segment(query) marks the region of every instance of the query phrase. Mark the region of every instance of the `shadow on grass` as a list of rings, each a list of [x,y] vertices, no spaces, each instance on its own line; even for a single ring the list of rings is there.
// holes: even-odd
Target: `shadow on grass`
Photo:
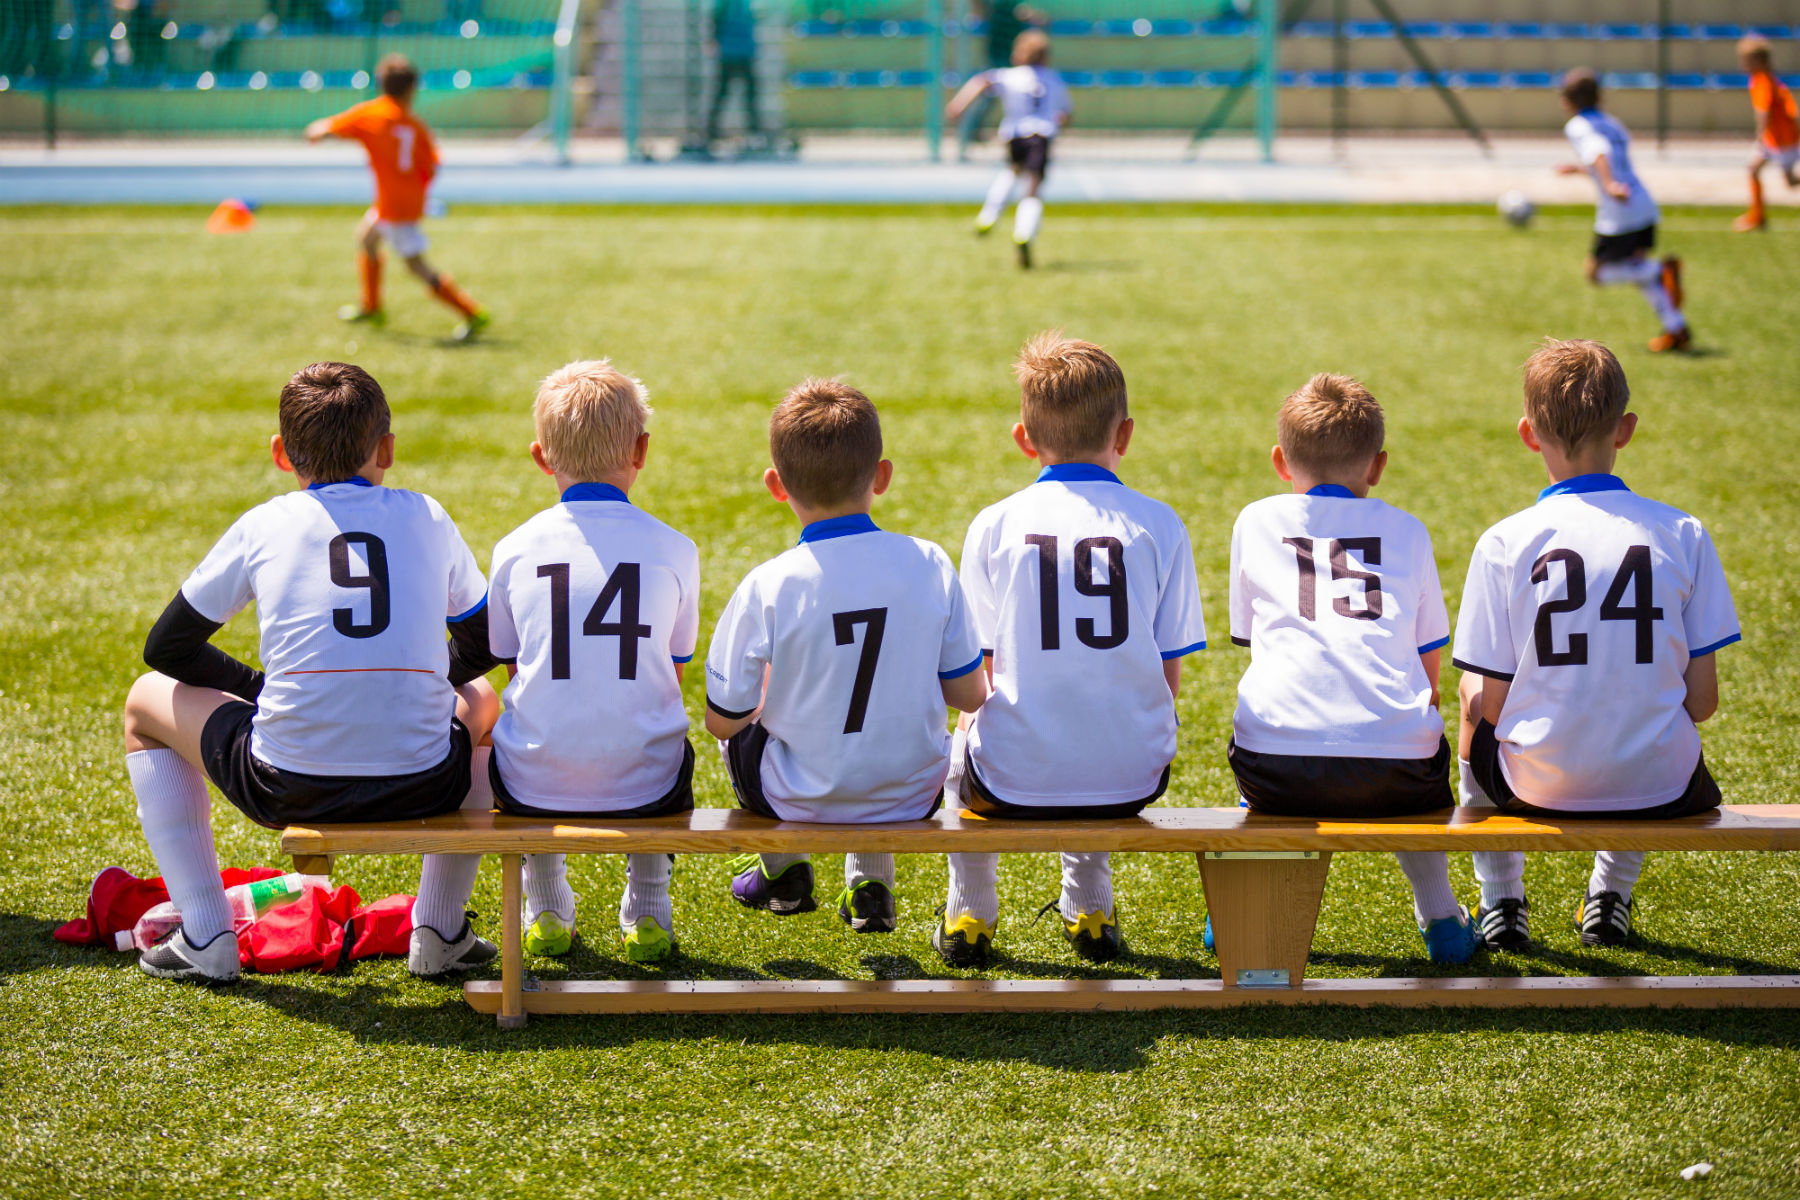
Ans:
[[[11,913],[0,913],[0,978],[49,966],[85,965],[87,960],[78,947],[69,947],[55,941],[51,935],[60,923],[35,917]]]

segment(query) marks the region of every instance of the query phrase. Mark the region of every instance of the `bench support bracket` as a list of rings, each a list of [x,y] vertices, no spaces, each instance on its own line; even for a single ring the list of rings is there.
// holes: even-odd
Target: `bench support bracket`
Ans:
[[[1198,858],[1222,978],[1232,986],[1262,988],[1300,985],[1303,979],[1330,862],[1330,851],[1202,852]]]
[[[509,1030],[523,1028],[527,1021],[524,999],[524,978],[522,912],[523,888],[522,879],[523,857],[520,853],[501,854],[502,874],[502,961],[501,996],[497,1014],[498,1028]]]

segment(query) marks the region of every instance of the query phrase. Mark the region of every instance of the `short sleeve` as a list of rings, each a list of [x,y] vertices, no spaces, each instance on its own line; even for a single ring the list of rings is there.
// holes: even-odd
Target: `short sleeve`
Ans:
[[[487,602],[487,584],[476,559],[454,523],[446,514],[443,518],[449,543],[450,569],[447,620],[451,623],[457,623],[479,613]]]
[[[683,664],[690,662],[696,652],[699,624],[700,567],[697,548],[690,543],[685,546],[685,557],[678,571],[678,580],[681,594],[674,628],[670,637],[670,653],[675,662]]]
[[[1191,547],[1185,527],[1177,521],[1169,539],[1169,571],[1162,581],[1156,612],[1154,632],[1160,655],[1166,662],[1206,648],[1206,638],[1201,601]]]
[[[1583,165],[1591,166],[1603,155],[1607,154],[1611,148],[1609,141],[1586,119],[1578,117],[1571,120],[1565,131],[1571,144]]]
[[[249,526],[254,513],[246,513],[229,528],[182,584],[181,593],[196,612],[208,620],[222,625],[243,610],[254,598],[248,558],[251,541]]]
[[[1428,536],[1421,536],[1417,551],[1421,565],[1421,590],[1416,608],[1415,643],[1421,655],[1441,649],[1451,641],[1449,619],[1431,542]]]
[[[983,645],[977,634],[964,593],[953,568],[941,550],[934,547],[934,558],[941,566],[948,609],[938,663],[938,677],[945,681],[953,680],[971,673],[983,664]]]
[[[991,531],[989,522],[979,516],[966,535],[960,566],[959,577],[968,619],[983,653],[992,654],[995,647],[998,602],[989,559],[988,547]]]
[[[434,178],[439,161],[434,140],[428,129],[422,124],[415,123],[416,135],[415,158],[415,168],[420,179],[427,184]]]
[[[521,647],[515,619],[510,604],[510,582],[513,560],[503,556],[504,545],[496,549],[492,567],[492,576],[488,592],[488,633],[489,651],[497,659],[508,662],[517,660]]]
[[[1513,641],[1508,601],[1509,579],[1504,565],[1493,560],[1492,553],[1498,546],[1492,534],[1484,536],[1475,549],[1462,595],[1453,653],[1453,663],[1462,670],[1510,682],[1516,673],[1519,657]]]
[[[707,706],[730,721],[749,716],[761,705],[764,676],[771,652],[771,641],[763,603],[752,576],[740,584],[721,615],[713,636],[706,662]]]
[[[1698,546],[1693,588],[1682,611],[1682,620],[1690,657],[1704,656],[1740,640],[1741,632],[1727,580],[1710,534],[1702,530]]]
[[[1230,547],[1228,597],[1229,635],[1233,643],[1240,646],[1250,646],[1253,632],[1253,611],[1252,596],[1242,563],[1242,547],[1244,519],[1241,513],[1233,528]]]
[[[1749,83],[1749,89],[1753,110],[1758,113],[1767,114],[1773,106],[1774,90],[1768,77],[1760,74],[1752,74]]]
[[[359,104],[329,118],[329,131],[335,136],[354,139],[360,139],[365,132],[362,119],[364,114],[364,106]]]

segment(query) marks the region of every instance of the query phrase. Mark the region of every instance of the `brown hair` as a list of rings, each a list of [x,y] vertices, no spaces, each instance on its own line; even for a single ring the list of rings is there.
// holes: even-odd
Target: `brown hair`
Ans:
[[[1737,43],[1736,52],[1739,57],[1755,69],[1766,71],[1771,70],[1771,46],[1769,41],[1761,35],[1753,33],[1744,37]]]
[[[1601,95],[1599,78],[1591,68],[1579,67],[1565,73],[1560,84],[1560,95],[1578,111],[1585,111],[1598,107]]]
[[[882,458],[883,445],[878,413],[872,402],[860,391],[840,381],[814,378],[804,381],[791,390],[776,407],[770,419],[770,449],[773,462],[790,497],[809,507],[826,508],[853,500],[870,487]]]
[[[1063,338],[1059,331],[1046,331],[1029,340],[1013,367],[1021,390],[1021,419],[1035,448],[1064,459],[1105,451],[1119,423],[1128,416],[1126,384],[1119,364],[1099,346],[1089,342]]]
[[[296,474],[312,482],[340,482],[354,477],[390,430],[390,412],[382,387],[359,366],[337,362],[318,362],[297,371],[280,392],[279,427],[284,449]]]
[[[1278,414],[1278,442],[1289,464],[1315,476],[1329,476],[1342,472],[1363,470],[1383,448],[1385,437],[1384,415],[1380,404],[1358,380],[1344,375],[1318,373],[1285,399]]]
[[[1042,65],[1048,62],[1050,55],[1050,39],[1043,31],[1036,29],[1028,29],[1017,36],[1013,44],[1010,58],[1013,65],[1028,66]]]
[[[418,87],[419,75],[417,68],[405,55],[391,52],[380,60],[376,70],[377,81],[383,94],[397,100],[407,100]]]
[[[638,380],[622,373],[606,359],[571,362],[551,374],[539,385],[533,408],[535,431],[546,460],[557,473],[581,481],[596,481],[629,465],[638,438],[643,434],[651,411],[646,390]]]
[[[1538,438],[1569,452],[1592,440],[1612,433],[1629,405],[1629,390],[1623,369],[1611,351],[1597,342],[1581,339],[1563,340],[1547,339],[1524,365],[1524,412]]]

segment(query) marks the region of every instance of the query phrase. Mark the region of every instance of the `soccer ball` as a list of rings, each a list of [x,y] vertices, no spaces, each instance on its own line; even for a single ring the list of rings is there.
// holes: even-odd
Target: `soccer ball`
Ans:
[[[1509,224],[1516,228],[1524,228],[1529,225],[1536,212],[1534,203],[1519,190],[1510,190],[1501,196],[1497,203],[1497,210]]]

